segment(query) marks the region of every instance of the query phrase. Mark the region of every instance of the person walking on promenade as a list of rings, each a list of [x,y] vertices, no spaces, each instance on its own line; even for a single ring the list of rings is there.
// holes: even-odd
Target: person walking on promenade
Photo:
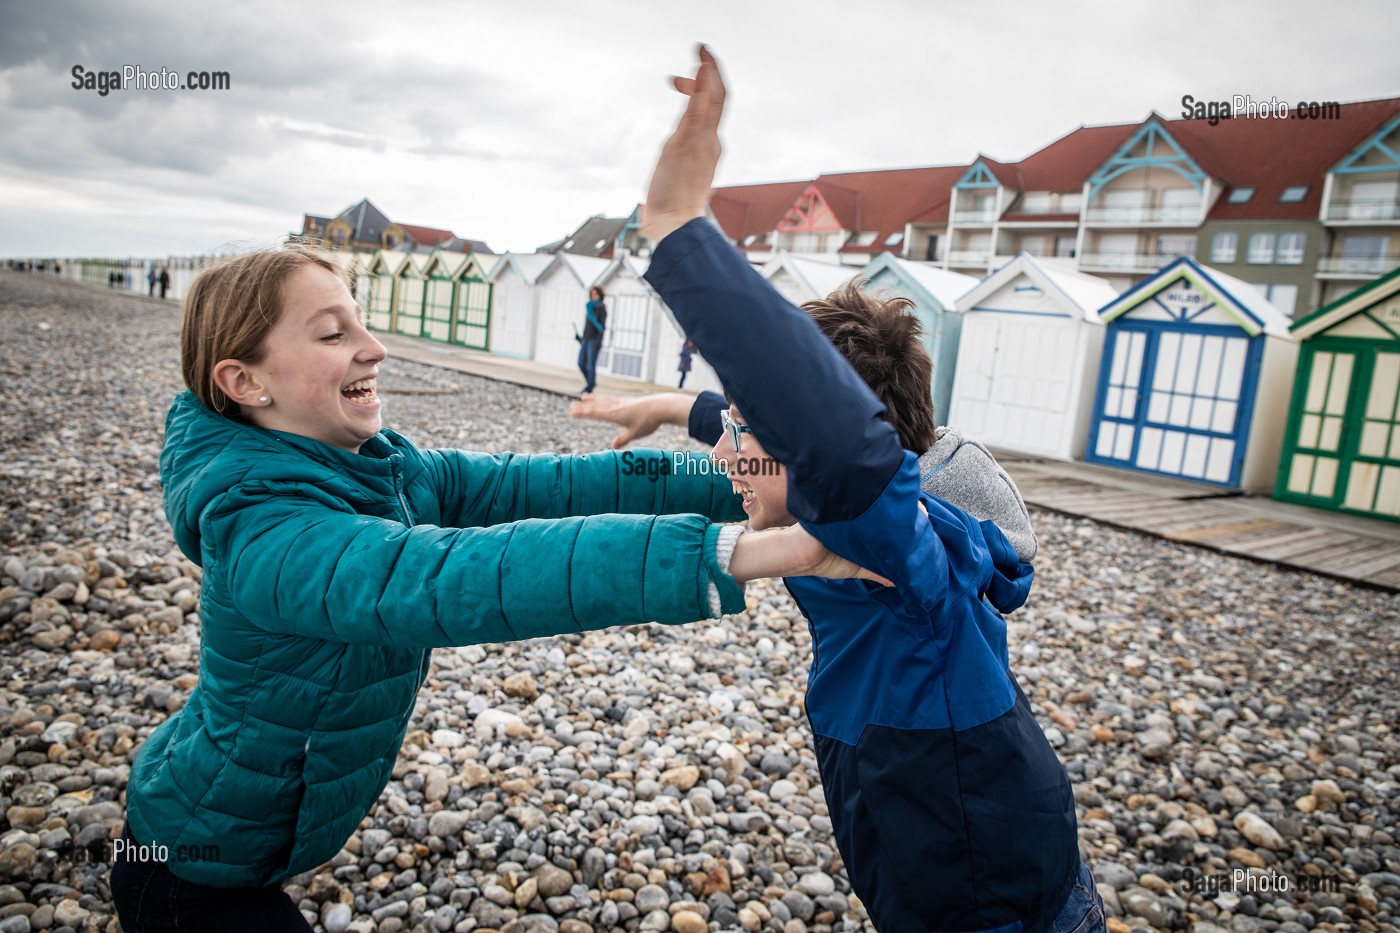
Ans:
[[[147,274],[148,288],[148,297],[154,297],[155,288],[158,280],[155,263],[152,263]]]
[[[678,368],[679,376],[678,388],[684,388],[685,380],[692,367],[692,356],[694,349],[694,343],[687,337],[680,348]]]
[[[649,451],[639,472],[659,481],[636,481],[639,454],[525,455],[422,449],[382,424],[377,381],[387,351],[367,328],[339,267],[309,248],[292,246],[235,258],[200,274],[185,300],[181,340],[182,392],[169,409],[160,464],[166,512],[180,550],[202,569],[199,679],[182,708],[151,732],[137,752],[126,789],[126,821],[109,876],[113,901],[125,932],[311,930],[279,884],[332,858],[371,810],[389,779],[437,646],[500,642],[646,622],[681,623],[743,610],[743,582],[768,575],[875,578],[830,553],[800,528],[755,533],[730,524],[744,514],[728,479],[696,465],[672,472],[675,454]]]
[[[590,298],[586,305],[586,319],[580,341],[578,360],[578,366],[585,379],[585,384],[582,390],[583,395],[591,393],[596,389],[596,368],[607,321],[607,310],[604,302],[605,294],[603,287],[595,286],[590,289]]]
[[[162,266],[159,277],[160,297],[166,299],[171,282],[171,278],[167,266]]]

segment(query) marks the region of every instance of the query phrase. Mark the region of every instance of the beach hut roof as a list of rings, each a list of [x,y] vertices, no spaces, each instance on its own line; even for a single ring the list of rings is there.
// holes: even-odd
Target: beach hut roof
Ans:
[[[934,264],[903,259],[892,254],[886,253],[878,256],[860,272],[867,280],[887,269],[899,278],[925,294],[921,297],[926,301],[930,300],[946,309],[954,309],[959,299],[979,283],[975,277],[949,271]]]
[[[1389,273],[1343,296],[1292,324],[1291,331],[1298,340],[1306,339],[1385,299],[1400,293],[1400,267]]]
[[[553,259],[537,277],[536,281],[548,274],[557,266],[561,266],[576,279],[580,286],[587,288],[593,285],[608,266],[610,261],[602,258],[561,252],[554,255]]]
[[[1045,261],[1023,252],[993,272],[960,298],[957,303],[959,311],[968,311],[997,292],[1019,276],[1024,275],[1049,293],[1062,296],[1081,319],[1095,323],[1099,322],[1098,309],[1112,301],[1118,294],[1117,290],[1105,280],[1050,261]]]
[[[544,253],[520,253],[508,252],[501,255],[492,268],[488,277],[491,281],[497,281],[511,268],[529,284],[533,285],[539,277],[555,259],[555,255]]]
[[[765,278],[770,278],[778,269],[784,269],[794,276],[816,295],[824,297],[852,278],[860,274],[860,270],[855,267],[796,256],[782,250],[762,268],[761,273]]]
[[[1289,338],[1290,319],[1271,304],[1256,287],[1211,267],[1205,266],[1188,257],[1182,257],[1136,285],[1099,310],[1101,319],[1106,323],[1169,287],[1179,279],[1185,277],[1202,290],[1214,296],[1224,311],[1236,319],[1244,330],[1253,335],[1261,331],[1272,336]]]

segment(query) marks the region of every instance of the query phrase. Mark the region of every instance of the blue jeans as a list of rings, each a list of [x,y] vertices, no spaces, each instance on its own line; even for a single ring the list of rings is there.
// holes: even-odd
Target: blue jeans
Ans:
[[[163,862],[118,858],[113,861],[109,882],[115,907],[125,933],[165,933],[169,931],[196,931],[206,933],[311,933],[311,928],[289,896],[276,886],[256,888],[217,888],[184,881],[173,874]],[[122,837],[131,847],[137,846],[128,826],[124,826]]]
[[[1046,927],[1044,933],[1106,933],[1106,921],[1103,903],[1096,889],[1092,875],[1086,865],[1081,861],[1078,876],[1063,908],[1055,920]]]
[[[596,374],[597,362],[602,343],[601,339],[586,338],[581,340],[578,361],[578,366],[584,377],[585,381],[584,392],[592,392],[596,387]]]

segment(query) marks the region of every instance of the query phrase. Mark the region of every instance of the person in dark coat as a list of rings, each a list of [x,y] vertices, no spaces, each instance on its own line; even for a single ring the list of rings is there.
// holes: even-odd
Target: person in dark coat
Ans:
[[[678,388],[683,388],[687,376],[691,370],[692,366],[692,356],[694,349],[694,345],[692,341],[687,338],[683,343],[680,350],[678,368],[680,375],[678,384]]]
[[[160,289],[160,297],[165,300],[170,285],[171,279],[167,268],[162,267],[158,280]]]

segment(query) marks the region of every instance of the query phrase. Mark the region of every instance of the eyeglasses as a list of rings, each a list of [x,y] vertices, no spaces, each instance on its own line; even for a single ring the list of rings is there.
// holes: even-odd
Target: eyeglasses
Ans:
[[[735,452],[740,452],[743,434],[752,432],[751,426],[734,421],[727,409],[721,409],[721,420],[723,428],[727,435]]]

